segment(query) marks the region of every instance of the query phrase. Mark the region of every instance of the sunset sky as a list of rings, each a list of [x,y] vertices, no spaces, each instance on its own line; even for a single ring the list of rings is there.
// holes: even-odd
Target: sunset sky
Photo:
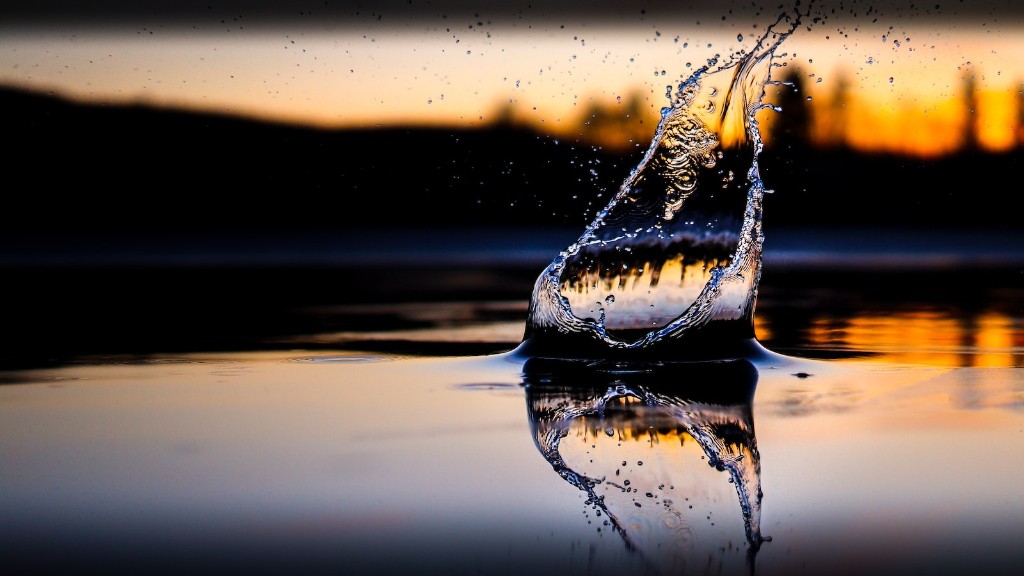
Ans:
[[[83,2],[44,0],[27,6],[0,8],[0,85],[38,90],[87,101],[153,104],[331,127],[424,124],[464,126],[488,124],[503,112],[559,135],[577,131],[584,108],[623,106],[634,95],[640,95],[651,132],[658,110],[667,103],[665,91],[715,55],[750,49],[780,11],[777,3],[764,8],[750,2],[651,2],[623,7],[613,2],[557,2],[541,8],[509,0],[487,4],[486,11],[462,1],[302,2],[214,2],[145,3],[145,8],[114,0]],[[800,30],[783,44],[778,61],[801,70],[809,103],[819,120],[811,131],[826,138],[829,104],[838,84],[847,85],[845,141],[862,148],[933,154],[954,150],[961,141],[965,121],[965,78],[974,74],[979,140],[988,149],[1007,149],[1017,142],[1019,95],[1024,77],[1024,16],[1013,2],[991,0],[979,2],[886,3],[820,2],[813,5]]]

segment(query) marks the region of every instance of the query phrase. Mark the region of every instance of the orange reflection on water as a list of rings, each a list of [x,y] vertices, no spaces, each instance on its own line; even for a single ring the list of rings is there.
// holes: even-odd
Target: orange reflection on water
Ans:
[[[977,351],[972,365],[988,367],[1012,367],[1020,364],[1018,360],[1015,364],[1013,353],[1016,349],[1018,354],[1024,342],[1020,333],[1020,326],[1015,326],[1012,318],[1001,314],[985,313],[977,317],[977,327],[974,331],[974,341]]]
[[[935,365],[953,367],[981,366],[988,367],[1024,367],[1024,358],[1020,329],[1010,317],[1000,312],[988,311],[972,317],[955,317],[941,310],[923,309],[890,314],[874,312],[843,318],[825,317],[814,319],[806,331],[808,348],[862,352],[887,362]]]
[[[572,428],[572,434],[584,442],[605,437],[613,438],[618,441],[644,442],[652,448],[656,445],[664,443],[671,445],[683,445],[693,441],[692,436],[681,427],[672,423],[653,420],[649,421],[641,418],[629,418],[607,419],[603,417],[591,417],[583,416]],[[616,399],[623,404],[640,404],[641,400],[634,398]]]
[[[760,316],[755,314],[754,319],[754,330],[757,340],[762,341],[767,341],[773,339],[773,332],[770,323]]]

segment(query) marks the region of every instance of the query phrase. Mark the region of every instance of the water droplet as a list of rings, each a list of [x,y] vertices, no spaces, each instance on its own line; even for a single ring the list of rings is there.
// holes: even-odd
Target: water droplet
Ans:
[[[742,34],[738,34],[737,37],[737,41],[739,42],[743,42],[743,36]]]
[[[888,80],[890,84],[893,84],[894,82],[894,77],[888,77],[890,78]]]

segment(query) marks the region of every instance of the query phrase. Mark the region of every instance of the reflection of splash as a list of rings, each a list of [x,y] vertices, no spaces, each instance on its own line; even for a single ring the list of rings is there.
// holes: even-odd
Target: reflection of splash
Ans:
[[[700,506],[701,496],[722,489],[719,475],[701,476],[687,463],[686,453],[695,454],[719,471],[727,471],[738,498],[750,554],[755,553],[764,540],[760,530],[760,462],[753,426],[751,403],[758,376],[757,370],[746,360],[682,363],[631,363],[533,358],[524,364],[527,407],[537,449],[563,479],[585,493],[600,521],[621,536],[629,549],[645,554],[657,550],[660,557],[684,555],[699,532],[694,523],[707,512]],[[567,447],[565,439],[578,441]],[[572,453],[583,449],[583,457]],[[577,455],[579,464],[569,462]]]
[[[595,351],[658,350],[677,349],[685,339],[688,350],[698,332],[703,340],[753,340],[752,320],[761,263],[761,206],[764,190],[756,161],[762,145],[755,115],[763,107],[764,87],[769,82],[773,52],[800,22],[783,14],[751,51],[719,65],[716,58],[681,83],[662,119],[648,152],[608,205],[575,243],[560,254],[537,280],[532,298],[524,345],[534,351],[558,349],[560,355],[592,355]],[[774,31],[781,23],[788,27],[782,32]]]

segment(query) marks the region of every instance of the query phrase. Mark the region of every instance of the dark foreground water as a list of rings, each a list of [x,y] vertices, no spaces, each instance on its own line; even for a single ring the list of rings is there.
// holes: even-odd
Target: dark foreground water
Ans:
[[[532,280],[563,240],[555,231],[506,245],[440,239],[382,257],[386,242],[359,251],[298,250],[311,260],[303,264],[248,249],[145,251],[148,267],[126,246],[84,245],[73,258],[63,251],[8,254],[5,266],[21,288],[5,305],[4,369],[0,374],[0,556],[5,573],[106,573],[557,574],[969,574],[1017,572],[1024,561],[1024,292],[1019,245],[977,234],[941,243],[900,235],[813,233],[768,235],[755,331],[770,353],[752,361],[693,363],[538,362],[511,352],[521,339]],[[758,485],[760,489],[760,548],[746,537]]]

